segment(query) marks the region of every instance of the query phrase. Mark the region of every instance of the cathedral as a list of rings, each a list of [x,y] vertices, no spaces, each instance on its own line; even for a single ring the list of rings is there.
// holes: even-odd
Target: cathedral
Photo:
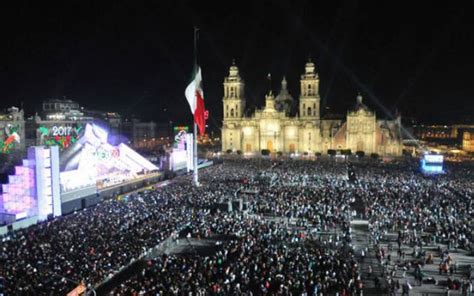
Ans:
[[[305,71],[300,80],[300,95],[296,114],[292,114],[292,106],[296,106],[296,102],[288,91],[285,76],[282,81],[280,93],[275,97],[271,90],[265,97],[265,105],[263,109],[257,110],[251,115],[247,114],[244,93],[244,80],[240,77],[238,67],[233,63],[230,68],[228,77],[224,79],[222,146],[223,151],[229,150],[247,153],[258,153],[263,149],[286,154],[298,153],[311,155],[317,153],[325,154],[331,149],[337,150],[350,149],[352,153],[362,150],[366,154],[376,153],[382,156],[397,156],[402,154],[401,133],[401,120],[399,116],[393,120],[381,120],[376,118],[376,114],[363,103],[362,97],[358,95],[353,109],[348,111],[345,118],[329,119],[320,116],[319,77],[314,64],[310,59],[305,66]]]

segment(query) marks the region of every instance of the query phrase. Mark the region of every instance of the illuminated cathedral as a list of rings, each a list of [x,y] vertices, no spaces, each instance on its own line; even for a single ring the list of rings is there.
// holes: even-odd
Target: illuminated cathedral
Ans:
[[[255,153],[267,148],[271,152],[311,154],[319,153],[325,154],[331,149],[337,150],[350,149],[352,153],[362,150],[366,154],[376,153],[380,155],[398,156],[402,154],[401,133],[401,120],[400,116],[393,120],[378,120],[374,111],[370,110],[363,102],[362,96],[358,95],[353,109],[348,111],[345,118],[333,119],[320,118],[319,77],[314,64],[310,59],[305,66],[305,71],[300,80],[300,95],[296,114],[292,114],[291,110],[295,103],[294,99],[288,91],[285,76],[282,81],[280,93],[275,97],[271,90],[265,97],[265,106],[250,115],[246,113],[246,103],[244,93],[244,81],[240,76],[238,67],[233,63],[230,68],[228,77],[224,79],[222,145],[223,151],[229,150],[236,151],[240,150],[244,153]]]

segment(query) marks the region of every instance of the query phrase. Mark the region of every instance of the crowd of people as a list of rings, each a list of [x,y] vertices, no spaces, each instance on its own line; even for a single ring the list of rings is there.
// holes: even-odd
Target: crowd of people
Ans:
[[[160,256],[149,261],[146,270],[121,284],[113,291],[113,295],[158,295],[194,293],[198,295],[322,295],[353,295],[362,292],[361,269],[352,246],[350,222],[354,215],[370,220],[370,239],[377,246],[388,232],[399,232],[398,244],[408,244],[421,253],[424,245],[446,243],[448,247],[470,249],[473,241],[471,224],[474,171],[459,165],[450,167],[446,176],[426,177],[419,173],[413,163],[382,164],[371,161],[353,163],[353,169],[358,172],[356,181],[348,179],[347,165],[328,160],[308,161],[289,160],[277,163],[260,159],[256,160],[231,160],[201,171],[201,187],[193,186],[189,177],[176,178],[170,185],[131,195],[125,200],[109,200],[79,212],[8,234],[0,244],[0,275],[5,279],[7,295],[55,295],[67,293],[80,281],[96,285],[113,276],[116,272],[171,236],[184,225],[190,228],[193,237],[212,240],[215,236],[227,237],[216,253],[203,255],[195,253]],[[215,205],[227,197],[234,197],[239,194],[248,201],[248,213],[215,211]],[[354,208],[362,209],[354,214]]]
[[[257,218],[242,219],[237,215],[232,217],[233,224],[237,224],[238,236],[226,242],[218,252],[209,256],[202,256],[195,254],[163,256],[150,261],[149,266],[143,274],[132,279],[114,291],[115,295],[145,294],[154,295],[172,294],[177,295],[236,295],[290,295],[301,295],[305,293],[312,295],[333,293],[346,289],[346,295],[355,290],[358,276],[357,264],[351,251],[345,242],[340,242],[340,246],[331,248],[319,244],[318,240],[308,239],[301,234]]]
[[[357,181],[352,183],[348,176],[346,166],[332,162],[302,162],[292,161],[264,168],[254,168],[238,172],[237,167],[250,164],[233,164],[233,180],[244,180],[245,186],[259,191],[259,196],[253,202],[252,212],[263,218],[270,216],[288,217],[302,219],[320,231],[336,228],[343,234],[347,229],[349,218],[355,214],[351,210],[356,202],[364,205],[358,218],[369,219],[372,241],[380,253],[379,258],[380,264],[390,262],[390,255],[386,256],[386,250],[379,246],[380,241],[387,232],[398,232],[399,249],[402,243],[415,247],[414,251],[421,261],[428,260],[432,254],[424,256],[422,245],[442,243],[450,244],[449,239],[445,240],[443,234],[444,229],[456,229],[451,233],[453,246],[469,250],[472,234],[469,228],[472,198],[474,191],[472,170],[461,167],[453,167],[446,176],[428,177],[421,174],[414,163],[383,164],[368,162],[355,163],[355,170],[359,171]],[[170,287],[171,283],[179,283],[183,285],[170,290],[177,292],[200,291],[204,294],[226,294],[230,291],[237,291],[238,295],[292,294],[323,295],[352,295],[357,292],[361,282],[357,262],[344,262],[345,270],[353,270],[352,274],[338,275],[346,280],[336,281],[319,281],[321,277],[311,277],[318,280],[315,286],[309,285],[300,290],[291,290],[285,285],[281,285],[281,289],[269,290],[264,287],[275,287],[263,279],[259,280],[259,285],[254,283],[242,290],[242,280],[238,281],[239,287],[227,290],[216,284],[213,277],[200,276],[199,286],[201,290],[193,290],[182,277],[183,271],[178,271],[170,264],[171,269],[161,268],[157,271],[156,264],[161,267],[163,263],[159,260],[150,262],[150,268],[145,271],[143,275],[136,276],[117,290],[117,295],[126,294],[145,294],[148,290],[159,296]],[[408,279],[401,284],[391,276],[388,270],[382,275],[387,275],[388,291],[407,291],[411,286]],[[444,211],[445,215],[425,216],[432,221],[438,219],[435,225],[442,227],[431,227],[430,222],[420,223],[428,205],[428,211],[439,212],[449,204],[450,208]],[[191,260],[193,266],[209,258],[175,256],[172,260]],[[412,271],[416,279],[421,282],[423,264],[419,263],[413,266]],[[299,240],[296,248],[310,244],[315,241],[308,235],[304,240]],[[279,238],[278,242],[295,246],[295,240],[290,238]],[[260,262],[263,258],[255,254],[250,254],[250,263]],[[323,250],[340,250],[343,244],[336,247],[324,245]],[[206,273],[206,268],[192,269],[191,274]],[[227,183],[226,173],[219,173],[220,183]],[[331,257],[332,262],[341,262],[341,256]],[[322,289],[328,282],[335,283],[330,289]],[[264,239],[259,238],[263,249],[268,248]],[[249,179],[248,173],[256,171],[260,172]],[[447,261],[448,256],[441,255],[441,262]],[[349,243],[350,256],[342,257],[354,259]],[[294,274],[294,270],[288,269],[285,274]],[[308,249],[304,249],[304,254],[312,254]],[[228,279],[223,281],[232,287],[231,283]],[[456,282],[448,287],[456,288]],[[430,197],[432,202],[424,204]],[[233,265],[241,263],[240,258]],[[292,260],[291,256],[282,260]],[[278,279],[274,274],[270,279]],[[232,221],[239,220],[234,217]]]

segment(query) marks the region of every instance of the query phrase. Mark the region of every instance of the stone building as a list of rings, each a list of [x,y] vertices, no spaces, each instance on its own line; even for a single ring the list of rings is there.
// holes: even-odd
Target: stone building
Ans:
[[[233,63],[229,71],[229,76],[224,79],[222,150],[239,150],[245,153],[259,152],[263,149],[267,149],[272,152],[293,153],[325,153],[330,149],[351,149],[352,152],[361,151],[383,155],[401,155],[402,151],[400,117],[394,120],[378,120],[375,113],[363,104],[361,95],[357,96],[357,101],[354,109],[347,112],[346,118],[328,119],[320,117],[319,77],[312,61],[308,61],[305,66],[305,71],[300,80],[300,94],[298,102],[298,111],[295,116],[291,116],[291,108],[295,103],[293,97],[289,94],[285,77],[283,79],[280,93],[275,97],[271,90],[266,96],[264,109],[256,110],[252,115],[245,115],[246,105],[244,93],[244,81],[240,76],[238,67]]]
[[[470,152],[474,152],[474,129],[470,131],[465,131],[463,132],[463,136],[462,149],[465,151]]]

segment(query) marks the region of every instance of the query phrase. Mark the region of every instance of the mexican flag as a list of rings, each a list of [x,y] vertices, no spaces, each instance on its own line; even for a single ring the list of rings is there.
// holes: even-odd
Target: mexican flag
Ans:
[[[186,88],[185,95],[190,106],[192,112],[194,116],[194,121],[197,125],[199,130],[199,134],[203,135],[205,131],[205,112],[204,99],[202,87],[201,83],[202,81],[201,70],[198,66],[198,71],[193,73],[194,76],[189,84]]]

